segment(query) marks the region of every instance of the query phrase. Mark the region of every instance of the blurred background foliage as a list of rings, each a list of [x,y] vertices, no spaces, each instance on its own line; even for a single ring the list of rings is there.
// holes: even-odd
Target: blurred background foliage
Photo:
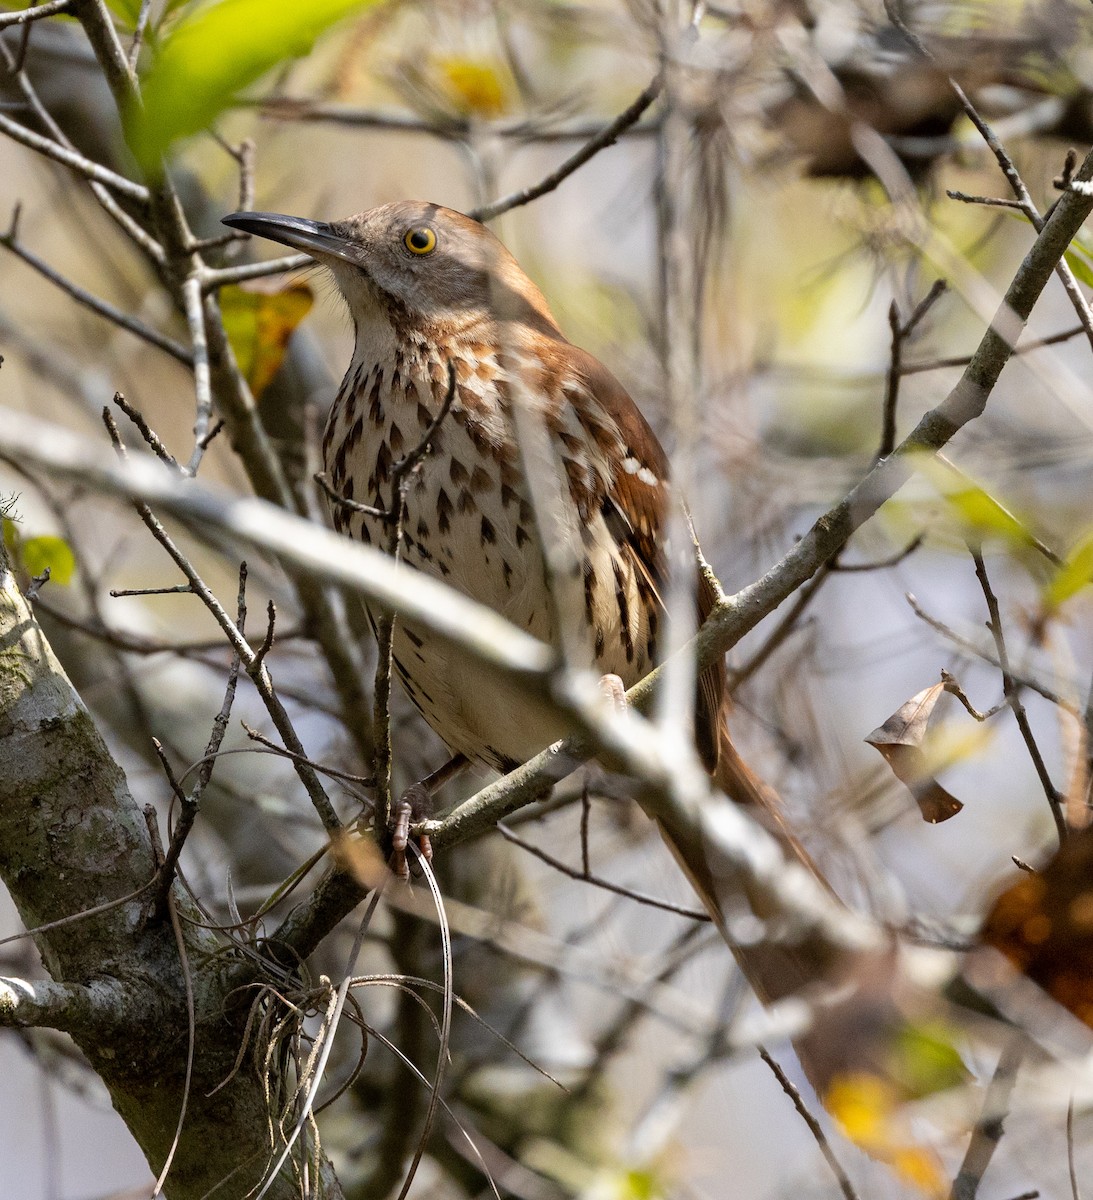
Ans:
[[[937,56],[924,63],[874,0],[747,0],[704,5],[679,105],[690,125],[686,179],[667,179],[659,109],[541,199],[506,213],[493,225],[548,297],[566,334],[607,362],[673,450],[687,435],[664,401],[664,189],[684,195],[702,302],[696,335],[699,437],[685,484],[706,552],[728,589],[750,582],[859,477],[878,450],[892,351],[891,305],[905,323],[939,277],[948,285],[903,342],[897,427],[906,430],[949,389],[1033,236],[1022,215],[949,197],[1009,195],[996,163],[948,85],[953,73],[1004,144],[1042,213],[1051,204],[1068,147],[1093,141],[1093,14],[1085,0],[905,0],[896,7]],[[1093,545],[1089,343],[1078,335],[1016,358],[978,422],[855,537],[844,564],[893,563],[871,572],[831,572],[780,642],[768,644],[777,615],[737,647],[736,738],[779,791],[840,892],[889,922],[935,938],[967,938],[1018,859],[1038,863],[1054,843],[1053,818],[1025,746],[1006,711],[981,728],[947,695],[933,720],[946,740],[941,781],[965,806],[949,823],[925,825],[913,800],[863,738],[947,669],[981,710],[1002,697],[968,542],[984,551],[1038,743],[1076,823],[1084,823],[1090,747],[1080,719],[1090,685]],[[196,234],[214,239],[240,200],[240,157],[254,186],[246,206],[328,219],[414,196],[465,210],[537,181],[637,96],[655,73],[659,31],[654,0],[433,0],[167,3],[152,3],[139,59],[146,103],[120,117],[78,25],[64,17],[37,23],[25,49],[26,70],[49,113],[81,152],[123,173],[167,163]],[[523,938],[458,937],[455,988],[490,1023],[568,1087],[559,1091],[465,1014],[458,1022],[448,1102],[483,1135],[484,1159],[504,1195],[609,1198],[839,1195],[838,1185],[774,1077],[752,1054],[729,1054],[717,1031],[747,1000],[721,945],[702,927],[572,880],[498,837],[449,855],[439,866],[450,897],[517,923]],[[150,748],[155,735],[182,769],[199,756],[221,697],[227,654],[193,596],[110,597],[109,590],[170,586],[178,580],[125,508],[0,463],[0,494],[15,496],[4,534],[28,576],[52,565],[39,615],[142,800],[165,806],[168,794]],[[0,261],[0,403],[66,424],[105,445],[99,411],[120,390],[183,459],[192,440],[193,384],[185,366],[91,312],[8,253]],[[317,469],[315,437],[352,347],[347,315],[329,280],[307,271],[221,293],[226,327],[266,423],[297,480]],[[4,1034],[6,1109],[0,1156],[14,1196],[90,1196],[143,1180],[145,1167],[60,1038]],[[252,911],[321,840],[311,813],[284,761],[257,752],[236,723],[210,793],[184,862],[189,882],[217,912]],[[21,207],[17,240],[78,285],[180,342],[187,330],[158,271],[65,169],[1,138],[0,211]],[[376,1198],[396,1189],[426,1094],[379,1044],[355,1084],[321,1122],[349,1195]],[[281,610],[271,669],[314,758],[364,773],[362,730],[344,727],[337,691],[278,569],[252,561],[252,613],[273,597]],[[988,1195],[1067,1196],[1066,1090],[1023,1095],[1020,1084]],[[687,889],[645,821],[593,773],[590,842],[595,872],[686,905]],[[372,939],[369,967],[437,978],[437,940],[427,923],[394,914]],[[485,1195],[482,1166],[450,1121],[434,1137],[418,1194]],[[582,785],[578,780],[515,831],[579,871]],[[419,1063],[434,1053],[429,1019],[410,998],[367,992],[368,1019]],[[916,1135],[952,1177],[976,1109],[970,1097],[914,1114]],[[871,1161],[828,1129],[862,1197],[929,1195],[937,1181]],[[404,704],[397,705],[396,778],[404,786],[438,765],[443,749]],[[235,565],[180,529],[175,531],[220,596],[234,596]],[[1034,312],[1028,340],[1075,329],[1072,306],[1055,285]],[[212,442],[201,477],[242,491],[248,484],[223,437]],[[38,127],[10,70],[0,91],[3,112]],[[1089,1169],[1090,1100],[1079,1096],[1074,1121],[1078,1159]],[[876,1124],[886,1102],[853,1095],[843,1121]],[[208,253],[227,266],[265,253],[234,240]],[[142,15],[137,0],[109,2],[126,38]],[[372,660],[365,622],[350,609],[363,679]],[[990,1078],[992,1055],[960,1047],[979,1082]],[[878,136],[884,171],[861,156],[863,130]],[[249,693],[236,714],[265,730],[265,715]],[[1089,282],[1091,245],[1079,242],[1069,262]],[[26,947],[6,951],[5,970],[33,970]],[[10,57],[24,54],[19,29],[1,35]],[[347,1045],[333,1075],[347,1075],[358,1051]],[[769,1047],[793,1075],[789,1045]]]

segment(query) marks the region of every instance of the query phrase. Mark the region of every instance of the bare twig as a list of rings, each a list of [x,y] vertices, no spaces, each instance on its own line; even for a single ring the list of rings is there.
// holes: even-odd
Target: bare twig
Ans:
[[[97,297],[65,277],[51,267],[42,259],[22,246],[17,239],[17,213],[7,233],[0,235],[0,243],[28,265],[76,301],[117,326],[122,328],[170,355],[188,367],[193,365],[193,356],[185,347],[132,317],[112,304]]]
[[[163,442],[147,422],[139,410],[132,406],[120,392],[115,392],[113,399],[114,403],[129,417],[130,421],[134,424],[153,453],[170,467],[178,468],[177,460],[170,453]]]
[[[1010,669],[1008,651],[1005,640],[998,601],[989,581],[982,553],[973,547],[971,551],[977,576],[987,605],[989,616],[988,625],[994,640],[1003,682],[1004,695],[1013,713],[1047,799],[1061,841],[1065,840],[1069,833],[1063,806],[1064,799],[1053,785],[1020,696],[1020,687]]]
[[[664,84],[659,73],[634,101],[608,125],[594,136],[557,168],[537,184],[513,193],[474,210],[470,215],[479,221],[486,222],[512,209],[526,204],[550,192],[603,149],[612,145],[624,131],[635,124],[656,99]]]
[[[1023,342],[1013,350],[1014,355],[1024,355],[1039,349],[1069,341],[1085,332],[1084,328],[1079,325],[1055,334]],[[902,374],[907,375],[957,367],[966,367],[971,361],[972,355],[963,355],[916,363],[903,364]]]
[[[637,903],[665,911],[697,921],[709,921],[709,916],[703,911],[661,900],[625,886],[616,884],[592,873],[584,860],[581,869],[575,869],[514,833],[502,822],[498,822],[497,831],[509,842],[519,847],[566,876],[627,898]]]
[[[948,82],[966,114],[990,149],[1016,197],[1017,203],[1038,234],[1042,232],[1045,222],[1007,151],[956,80],[949,75]],[[1060,255],[1053,268],[1059,277],[1092,346],[1093,344],[1093,313],[1064,257]],[[895,26],[928,61],[936,65],[936,59],[922,40],[906,26],[897,9],[895,0],[885,0],[885,8],[889,18]]]
[[[147,188],[109,169],[68,147],[29,129],[0,112],[0,132],[33,150],[69,168],[87,180],[97,182],[130,199],[142,203],[147,202],[149,195]]]
[[[230,284],[234,284],[278,274],[315,267],[315,261],[308,255],[295,254],[259,263],[245,264],[223,268],[205,268],[200,277],[202,290],[208,292]]]
[[[190,334],[196,399],[196,411],[194,427],[195,446],[185,470],[188,475],[195,475],[203,456],[212,415],[212,392],[208,344],[202,298],[200,276],[192,275],[182,284],[182,293],[187,324]]]
[[[307,757],[290,719],[274,689],[266,667],[246,640],[236,624],[198,574],[188,559],[179,549],[147,504],[137,501],[135,507],[145,525],[186,577],[191,587],[215,619],[252,680],[286,746],[300,757],[293,760],[298,775],[327,832],[333,833],[341,829],[342,825],[316,773],[307,764]],[[125,452],[109,409],[103,409],[103,418],[119,456]]]
[[[33,8],[29,7],[20,11],[0,13],[0,28],[9,27],[33,22],[66,11],[74,4],[75,0],[47,0]]]
[[[829,1166],[846,1200],[859,1200],[858,1194],[834,1152],[817,1118],[811,1113],[794,1084],[790,1080],[781,1067],[761,1044],[757,1049],[762,1060],[769,1068],[807,1126]]]
[[[1001,665],[996,655],[992,654],[974,641],[961,635],[925,610],[913,594],[907,593],[905,597],[915,615],[960,649],[1000,669]],[[1014,674],[1013,678],[1019,686],[1035,692],[1053,704],[1074,715],[1078,715],[1077,707],[1065,697],[1031,676]]]

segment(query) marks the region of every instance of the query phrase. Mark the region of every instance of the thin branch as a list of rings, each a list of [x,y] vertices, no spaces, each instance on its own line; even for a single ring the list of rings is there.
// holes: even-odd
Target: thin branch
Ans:
[[[500,821],[496,828],[504,839],[521,848],[563,875],[627,898],[637,903],[665,911],[697,921],[710,921],[709,915],[705,911],[674,904],[624,886],[613,883],[593,874],[590,870],[585,857],[581,870],[571,867],[545,851],[515,834]]]
[[[17,240],[17,213],[7,233],[0,235],[0,243],[77,302],[119,327],[131,333],[168,354],[188,367],[193,366],[193,357],[188,349],[150,327],[145,325],[113,305],[97,297],[65,277],[32,252],[24,248]]]
[[[129,68],[135,72],[146,29],[150,17],[152,0],[141,0],[141,4],[131,41],[128,57]]]
[[[961,635],[938,619],[924,610],[914,595],[908,592],[905,597],[915,615],[960,649],[1000,669],[1001,665],[997,657],[970,639]],[[1019,686],[1035,692],[1072,715],[1078,716],[1078,708],[1065,697],[1049,688],[1034,677],[1014,674],[1013,678]]]
[[[859,1200],[858,1194],[834,1152],[817,1118],[811,1113],[797,1089],[780,1066],[761,1044],[757,1050],[763,1061],[769,1068],[805,1123],[832,1171],[846,1200]]]
[[[155,262],[162,264],[165,260],[165,253],[162,246],[122,206],[109,189],[99,182],[93,180],[88,184],[100,205],[122,230]],[[78,149],[71,141],[42,102],[26,71],[18,67],[16,57],[4,42],[0,40],[0,49],[14,78],[36,117],[57,144],[78,154]]]
[[[1039,349],[1069,341],[1085,332],[1084,326],[1078,325],[1059,333],[1023,342],[1012,351],[1015,356],[1025,355]],[[972,359],[972,355],[963,355],[916,363],[903,364],[902,375],[909,375],[943,369],[968,366]]]
[[[47,0],[33,8],[27,8],[20,11],[0,13],[0,29],[36,21],[66,11],[71,7],[76,0]]]
[[[202,296],[200,276],[195,274],[186,279],[182,286],[185,315],[190,334],[196,399],[196,411],[194,427],[195,445],[186,469],[188,475],[195,475],[202,459],[212,416],[212,392],[208,345]]]
[[[1038,234],[1042,232],[1045,222],[1007,151],[956,80],[949,75],[948,82],[967,116],[988,146],[1011,187],[1019,206]],[[1090,341],[1093,346],[1093,313],[1064,257],[1060,255],[1054,267]],[[885,7],[888,17],[904,36],[932,65],[937,66],[936,58],[918,35],[909,29],[896,10],[895,0],[885,0]]]
[[[472,211],[470,215],[476,220],[487,222],[514,208],[524,205],[550,192],[602,150],[612,145],[624,131],[634,125],[657,98],[663,86],[663,80],[659,72],[632,104],[539,183],[506,196]]]
[[[156,456],[172,468],[178,468],[177,460],[170,453],[163,442],[147,422],[142,413],[128,402],[121,392],[115,392],[113,399],[114,403],[121,409],[136,427],[146,443]]]
[[[878,459],[887,456],[895,447],[897,434],[896,419],[899,385],[902,374],[902,358],[904,344],[933,305],[948,288],[944,280],[936,280],[926,295],[915,308],[906,322],[901,321],[898,306],[894,299],[890,305],[888,317],[891,334],[891,348],[883,408],[882,433],[877,455]]]
[[[989,581],[983,557],[979,549],[971,550],[977,576],[986,602],[990,619],[988,625],[994,640],[1002,677],[1004,694],[1013,713],[1046,796],[1061,842],[1066,840],[1069,832],[1063,807],[1064,799],[1054,786],[1028,719],[1020,694],[1020,687],[1011,672],[998,601]]]
[[[295,254],[259,263],[245,264],[223,268],[205,268],[200,275],[201,288],[205,292],[210,292],[224,286],[236,284],[277,274],[309,268],[315,265],[314,261],[309,255]]]
[[[23,145],[69,168],[90,181],[97,182],[128,198],[146,204],[150,195],[147,188],[109,169],[60,143],[36,133],[0,112],[0,132]]]
[[[191,587],[217,622],[245,668],[286,746],[301,758],[293,760],[297,773],[327,833],[336,833],[342,825],[316,773],[306,765],[306,754],[289,717],[274,688],[267,670],[238,627],[178,547],[146,503],[135,501],[135,507],[143,522],[189,582]],[[104,408],[103,417],[118,453],[124,456],[124,449],[109,410]]]

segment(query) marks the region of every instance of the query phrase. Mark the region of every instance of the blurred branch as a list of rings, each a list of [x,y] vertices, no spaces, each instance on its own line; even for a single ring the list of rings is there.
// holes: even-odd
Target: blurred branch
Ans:
[[[282,96],[240,102],[240,106],[250,104],[258,108],[262,118],[285,121],[328,123],[400,133],[414,133],[454,141],[463,141],[476,134],[533,144],[569,141],[586,141],[603,136],[615,123],[592,122],[572,123],[553,128],[542,120],[497,121],[486,124],[461,118],[427,119],[405,112],[387,112],[313,101],[308,99]],[[647,136],[655,133],[655,122],[642,126],[633,124],[616,132],[614,136]]]
[[[1003,1123],[1008,1111],[1009,1101],[1025,1051],[1025,1040],[1023,1034],[1015,1033],[1005,1045],[986,1093],[982,1109],[951,1192],[950,1200],[975,1200],[983,1176],[1003,1135]]]

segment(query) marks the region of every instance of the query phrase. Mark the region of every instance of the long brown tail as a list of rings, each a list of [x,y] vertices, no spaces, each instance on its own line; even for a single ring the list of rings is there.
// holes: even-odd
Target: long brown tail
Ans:
[[[726,902],[745,901],[754,916],[766,921],[778,915],[764,910],[755,897],[728,897],[720,894],[703,848],[691,829],[673,828],[663,819],[657,819],[663,837],[686,874],[760,1000],[768,1004],[792,994],[823,977],[830,965],[809,952],[808,945],[770,942],[744,944],[732,936]],[[719,743],[717,764],[712,774],[713,782],[733,801],[747,808],[780,843],[788,859],[806,867],[828,891],[830,887],[806,849],[787,825],[778,795],[752,772],[734,747],[727,728],[723,725]]]

